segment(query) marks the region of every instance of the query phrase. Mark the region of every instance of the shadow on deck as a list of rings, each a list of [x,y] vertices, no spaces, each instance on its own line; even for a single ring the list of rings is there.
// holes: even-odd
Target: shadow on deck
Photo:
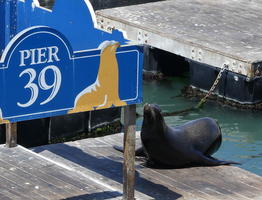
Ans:
[[[71,166],[72,167],[91,176],[102,179],[104,184],[115,187],[120,191],[122,190],[122,155],[114,150],[110,144],[106,144],[102,142],[99,144],[97,143],[98,139],[88,139],[84,141],[73,142],[62,144],[50,145],[42,147],[35,148],[34,151],[49,157],[52,153],[59,161]],[[147,179],[141,175],[139,171],[136,171],[136,190],[141,193],[146,195],[152,199],[163,199],[163,194],[166,199],[177,199],[183,196],[176,192],[171,190],[167,187],[154,181]],[[96,140],[96,144],[92,142]],[[141,199],[143,195],[138,198]],[[54,157],[50,158],[54,160]]]

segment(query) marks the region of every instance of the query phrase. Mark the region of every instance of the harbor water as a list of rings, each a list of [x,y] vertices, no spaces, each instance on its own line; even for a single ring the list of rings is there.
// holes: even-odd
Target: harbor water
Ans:
[[[201,117],[211,117],[217,120],[222,130],[223,140],[221,147],[213,156],[222,160],[233,160],[241,163],[239,167],[262,176],[262,134],[261,127],[262,111],[239,110],[225,106],[219,105],[214,102],[207,102],[202,109],[193,111],[185,114],[179,114],[175,116],[164,117],[167,124],[173,127]],[[170,79],[159,81],[149,81],[151,82],[144,81],[143,90],[143,103],[142,105],[138,106],[137,112],[142,115],[143,111],[143,104],[152,103],[158,104],[161,108],[163,112],[169,112],[182,110],[198,104],[198,99],[190,99],[186,98],[181,95],[181,89],[187,85],[188,85],[186,78],[168,78]],[[142,123],[142,116],[137,121],[137,129],[140,130]]]

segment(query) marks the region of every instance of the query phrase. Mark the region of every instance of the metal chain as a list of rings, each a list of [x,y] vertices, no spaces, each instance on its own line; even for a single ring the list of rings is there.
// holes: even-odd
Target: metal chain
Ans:
[[[197,105],[196,108],[198,108],[202,107],[204,103],[205,103],[207,99],[216,88],[222,76],[223,72],[227,69],[228,69],[228,65],[226,64],[224,64],[219,73],[213,84],[208,92],[200,101]]]

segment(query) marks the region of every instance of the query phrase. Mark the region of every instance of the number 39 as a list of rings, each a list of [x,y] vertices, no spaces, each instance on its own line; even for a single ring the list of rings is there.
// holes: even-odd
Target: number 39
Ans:
[[[54,65],[50,65],[42,69],[42,70],[39,74],[38,80],[38,84],[39,86],[38,88],[37,84],[33,83],[36,77],[36,71],[32,68],[30,68],[26,69],[19,74],[19,77],[23,76],[24,74],[28,74],[29,76],[29,80],[27,84],[26,84],[24,88],[26,89],[30,89],[31,91],[31,96],[28,102],[27,103],[23,103],[17,102],[17,105],[21,107],[28,107],[32,105],[37,99],[39,94],[39,87],[44,90],[48,90],[52,89],[52,91],[50,95],[47,99],[40,103],[40,105],[43,105],[51,101],[57,94],[60,88],[62,79],[60,69]],[[52,70],[54,75],[54,80],[52,84],[48,85],[46,82],[46,71],[48,70]]]

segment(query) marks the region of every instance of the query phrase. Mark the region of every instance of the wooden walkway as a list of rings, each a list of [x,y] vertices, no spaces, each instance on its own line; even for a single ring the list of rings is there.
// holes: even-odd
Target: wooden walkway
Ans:
[[[116,134],[110,136],[88,139],[65,143],[49,145],[33,148],[33,152],[20,146],[10,149],[0,146],[0,199],[70,199],[78,200],[83,199],[122,199],[122,154],[112,148],[113,144],[121,145],[123,134]],[[172,200],[176,199],[195,200],[262,200],[262,177],[256,175],[234,166],[206,167],[199,167],[180,169],[154,169],[144,168],[142,159],[137,159],[136,164],[136,198],[140,200],[147,199]],[[137,142],[139,142],[139,136],[137,133]]]
[[[229,70],[246,76],[250,78],[261,75],[260,65],[262,64],[262,27],[260,23],[262,19],[262,2],[257,0],[252,1],[240,0],[236,1],[228,0],[211,1],[209,0],[170,0],[130,6],[101,10],[96,11],[98,28],[109,32],[115,29],[123,31],[125,35],[129,40],[159,48],[195,61],[211,65],[221,69],[225,63],[229,68]]]

